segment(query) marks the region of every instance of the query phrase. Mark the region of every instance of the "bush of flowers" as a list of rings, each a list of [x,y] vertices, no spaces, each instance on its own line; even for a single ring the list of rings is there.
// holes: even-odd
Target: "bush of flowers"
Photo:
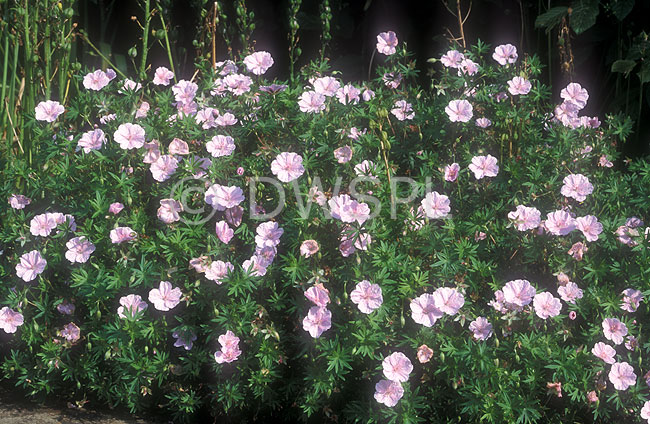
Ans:
[[[633,127],[626,116],[590,117],[581,115],[590,95],[578,82],[569,84],[556,99],[538,79],[541,63],[508,44],[492,48],[482,43],[464,51],[450,50],[435,61],[430,87],[416,85],[417,72],[403,43],[390,31],[377,35],[377,78],[363,82],[348,82],[325,61],[305,66],[296,84],[267,80],[264,75],[274,62],[271,53],[259,51],[213,66],[198,64],[195,75],[183,78],[162,67],[151,69],[149,81],[120,80],[110,68],[77,75],[85,90],[65,105],[44,99],[27,119],[37,145],[33,166],[4,153],[1,191],[8,204],[1,217],[0,353],[2,378],[38,398],[57,396],[75,405],[122,407],[143,415],[157,410],[181,423],[209,414],[221,420],[376,422],[650,422],[648,308],[650,264],[645,220],[649,219],[650,162],[622,160],[617,151]]]

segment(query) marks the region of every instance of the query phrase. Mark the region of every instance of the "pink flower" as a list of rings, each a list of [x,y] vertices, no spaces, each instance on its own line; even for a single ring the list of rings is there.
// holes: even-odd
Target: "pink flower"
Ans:
[[[478,64],[472,61],[471,59],[466,58],[464,59],[463,59],[458,68],[458,75],[466,74],[471,76],[477,73],[479,69]]]
[[[308,258],[313,255],[317,253],[319,250],[319,246],[318,244],[315,240],[312,239],[303,241],[300,247],[300,254],[306,258]]]
[[[191,350],[193,346],[193,342],[198,338],[195,333],[191,331],[175,331],[171,334],[176,340],[174,343],[174,347],[183,347],[187,350]]]
[[[613,383],[615,389],[625,391],[631,386],[636,385],[636,375],[632,366],[631,366],[626,362],[617,362],[612,365],[608,376],[611,383]]]
[[[375,92],[367,88],[366,87],[362,94],[362,99],[365,101],[369,101],[375,97]]]
[[[390,73],[385,73],[382,78],[383,81],[386,86],[393,89],[397,89],[401,83],[401,82],[403,78],[401,73],[397,73],[389,72]]]
[[[59,333],[60,336],[65,338],[68,342],[74,343],[80,339],[80,328],[76,324],[72,323],[68,323]]]
[[[205,194],[206,201],[218,210],[222,210],[232,208],[240,204],[244,199],[243,191],[240,187],[234,186],[224,186],[216,184],[209,188]]]
[[[569,83],[560,93],[561,98],[568,102],[572,103],[578,107],[578,109],[583,109],[586,105],[587,101],[589,97],[587,90],[581,87],[581,85],[577,83]]]
[[[477,119],[476,118],[475,125],[481,128],[486,128],[490,126],[491,126],[492,123],[488,118],[482,117]]]
[[[30,231],[32,235],[45,237],[49,235],[54,228],[56,228],[57,224],[56,220],[54,218],[54,214],[48,213],[37,215],[30,221]]]
[[[146,117],[149,110],[150,110],[150,106],[148,102],[144,101],[143,101],[140,106],[137,110],[135,116],[136,119]]]
[[[555,298],[552,294],[547,292],[542,292],[544,293],[539,293],[534,296],[533,303],[536,315],[541,318],[545,319],[559,315],[562,307],[562,304],[559,299]]]
[[[404,100],[399,100],[395,102],[394,107],[390,112],[400,121],[413,119],[415,117],[415,113],[412,108],[412,105]]]
[[[397,403],[403,396],[404,390],[401,385],[397,382],[388,380],[380,380],[375,386],[375,391],[374,398],[380,403],[384,404],[389,407],[394,407]]]
[[[568,315],[569,319],[571,320],[575,320],[577,316],[576,312],[574,311],[570,311]]]
[[[225,334],[219,336],[218,340],[222,347],[220,351],[216,351],[214,356],[217,363],[228,363],[232,362],[238,358],[242,354],[238,346],[240,339],[234,335],[232,331],[228,330]]]
[[[145,142],[145,130],[141,126],[137,124],[126,123],[120,125],[114,134],[114,140],[119,143],[120,147],[123,149],[141,148]]]
[[[522,307],[528,305],[536,295],[536,289],[526,280],[520,279],[507,282],[503,289],[503,296],[506,303]]]
[[[429,362],[434,353],[432,349],[430,349],[427,345],[423,344],[418,348],[417,353],[417,357],[420,363],[425,363]]]
[[[175,100],[180,103],[186,105],[191,104],[195,96],[198,89],[198,85],[190,81],[185,80],[181,80],[171,88],[175,96]]]
[[[632,336],[628,336],[626,341],[625,344],[626,349],[630,350],[628,351],[633,351],[637,348],[639,344],[638,339]]]
[[[568,254],[572,256],[578,261],[582,260],[583,255],[588,249],[584,243],[580,242],[575,242],[572,246],[568,252]]]
[[[493,333],[492,326],[486,318],[482,317],[478,317],[470,323],[469,328],[473,333],[474,340],[486,340],[490,338]]]
[[[102,89],[110,83],[111,79],[110,80],[104,71],[100,70],[95,70],[94,72],[86,74],[83,79],[83,85],[86,89],[91,90],[98,91]]]
[[[508,91],[513,95],[525,95],[529,93],[531,89],[531,85],[530,81],[529,81],[524,78],[516,76],[507,82],[508,86]]]
[[[175,172],[178,167],[178,159],[171,155],[161,155],[157,160],[150,165],[150,170],[154,179],[159,182],[163,182],[170,178]]]
[[[337,91],[336,96],[339,102],[344,105],[351,104],[358,104],[360,99],[360,95],[361,93],[359,89],[355,87],[351,84],[348,84],[341,88]]]
[[[219,157],[232,155],[236,147],[233,138],[229,136],[217,135],[210,140],[206,145],[207,150],[214,157]]]
[[[0,327],[7,333],[15,333],[18,327],[24,324],[24,318],[22,314],[18,312],[14,311],[8,307],[3,307],[0,311]]]
[[[20,194],[16,195],[17,194],[12,194],[9,198],[8,202],[12,208],[19,210],[19,209],[23,209],[23,208],[31,203],[31,199],[25,196]]]
[[[216,223],[215,228],[216,234],[220,241],[221,241],[227,245],[234,235],[234,231],[230,228],[226,222],[222,220]]]
[[[396,34],[392,30],[387,32],[382,32],[377,35],[377,44],[376,46],[379,53],[386,55],[391,55],[396,52],[396,48],[398,41]]]
[[[124,319],[128,317],[129,318],[134,318],[138,313],[142,312],[148,308],[148,304],[142,300],[141,296],[132,294],[125,296],[120,298],[120,306],[117,311],[119,317]]]
[[[436,308],[440,310],[440,311],[449,315],[455,315],[464,304],[464,297],[456,288],[442,287],[435,290],[432,296],[434,300]]]
[[[189,153],[189,148],[188,144],[184,141],[178,138],[174,138],[170,144],[169,147],[169,153],[173,155],[188,155]]]
[[[540,216],[541,216],[540,211],[533,207],[529,207],[522,205],[518,205],[515,211],[509,212],[508,217],[519,231],[525,231],[536,228],[540,225],[541,221]]]
[[[609,160],[608,160],[607,156],[603,155],[599,158],[599,166],[604,167],[610,168],[613,167],[613,163]]]
[[[646,401],[643,406],[640,413],[640,417],[643,419],[646,419],[650,424],[650,401]]]
[[[20,262],[15,266],[17,276],[27,282],[34,280],[37,276],[43,272],[47,262],[36,249],[20,256]]]
[[[308,91],[303,93],[298,103],[301,111],[307,113],[318,113],[322,111],[326,108],[325,102],[327,98],[322,94],[318,93],[315,91]]]
[[[303,329],[308,332],[313,338],[317,338],[321,336],[323,332],[331,328],[331,312],[327,308],[315,306],[310,308],[308,314],[303,321]]]
[[[458,163],[454,163],[450,165],[446,165],[444,169],[444,178],[446,181],[453,182],[457,179],[460,168],[459,164]]]
[[[558,210],[547,214],[547,218],[545,222],[545,228],[551,233],[555,235],[566,235],[576,229],[576,223],[574,218],[568,213],[562,210]]]
[[[118,202],[113,202],[109,207],[108,211],[113,214],[116,215],[120,213],[124,208],[124,206],[123,204]]]
[[[348,146],[344,146],[334,150],[334,157],[337,159],[338,163],[346,163],[350,161],[352,156],[352,149]]]
[[[275,63],[270,53],[263,51],[259,51],[245,57],[243,61],[249,71],[256,75],[262,75]]]
[[[74,313],[75,309],[75,305],[71,303],[70,304],[67,300],[63,300],[63,302],[58,305],[57,306],[57,311],[62,314],[68,315],[72,315]]]
[[[571,197],[580,202],[584,201],[587,195],[591,194],[593,191],[593,186],[585,176],[581,174],[571,174],[563,179],[564,186],[561,189],[561,194],[567,197]]]
[[[469,168],[474,174],[476,179],[481,179],[485,177],[496,177],[498,173],[499,169],[496,158],[488,154],[487,156],[477,156],[473,157]]]
[[[601,223],[599,223],[596,217],[591,215],[588,215],[583,217],[579,217],[575,220],[577,228],[581,231],[587,240],[587,241],[592,242],[598,240],[598,235],[603,232],[603,227]]]
[[[112,243],[116,244],[136,239],[137,233],[129,227],[118,227],[110,231],[110,238]]]
[[[560,296],[565,302],[575,304],[575,300],[583,298],[583,291],[579,288],[577,284],[570,281],[564,285],[559,287],[557,291]]]
[[[444,314],[436,305],[433,295],[425,293],[411,301],[410,305],[413,320],[417,323],[429,327],[433,326],[437,320],[443,316]]]
[[[510,64],[515,63],[518,57],[517,51],[516,47],[510,44],[506,44],[504,45],[500,45],[496,47],[494,52],[492,56],[493,59],[503,66]]]
[[[232,113],[226,113],[222,115],[220,113],[216,118],[214,123],[218,126],[231,126],[237,123],[238,121]]]
[[[623,296],[623,303],[621,304],[621,308],[626,311],[631,313],[636,311],[640,303],[644,298],[641,291],[630,288],[627,288],[622,292]]]
[[[149,301],[153,303],[155,309],[162,311],[168,311],[174,308],[180,303],[180,299],[182,295],[180,288],[172,288],[172,284],[166,281],[160,281],[159,288],[155,288],[150,291],[148,297]]]
[[[225,60],[225,61],[216,62],[215,65],[215,70],[217,70],[219,74],[223,76],[235,73],[239,70],[238,69],[236,65],[233,61],[229,60]]]
[[[286,183],[294,180],[298,178],[303,174],[305,170],[302,164],[302,157],[296,153],[290,152],[284,152],[279,154],[271,164],[271,170],[274,175],[276,175],[279,180]]]
[[[363,280],[357,284],[354,290],[350,294],[350,298],[358,307],[361,312],[365,314],[369,314],[380,307],[383,302],[382,292],[381,287],[377,284],[372,284],[367,280]]]
[[[197,112],[194,118],[196,123],[202,125],[202,128],[205,129],[215,128],[217,125],[215,121],[216,115],[219,113],[216,109],[209,107],[201,109]]]
[[[312,302],[315,306],[323,308],[327,306],[330,301],[329,295],[329,291],[324,287],[322,283],[318,283],[306,290],[304,294],[306,298]]]
[[[60,103],[56,101],[49,101],[41,102],[35,107],[35,119],[41,121],[54,122],[58,117],[61,114],[65,111],[64,107]]]
[[[141,89],[142,85],[128,78],[123,81],[122,88],[117,91],[121,94],[125,94],[128,92],[135,92]]]
[[[238,96],[250,91],[250,86],[253,82],[251,78],[245,75],[237,74],[229,74],[223,79],[223,83],[228,91],[232,92],[234,95]]]
[[[473,114],[473,108],[471,104],[466,100],[451,100],[445,110],[451,122],[468,122],[472,118]]]
[[[441,57],[441,63],[446,67],[455,68],[459,68],[462,62],[465,58],[464,55],[456,50],[449,50],[446,54]]]
[[[376,166],[373,162],[368,160],[365,160],[360,163],[354,166],[354,171],[357,176],[370,176],[374,180],[378,179],[373,175],[374,169],[375,171]]]
[[[435,192],[428,193],[425,198],[421,201],[421,205],[425,213],[428,218],[433,219],[443,218],[447,216],[451,210],[449,198],[434,191]]]
[[[255,240],[256,246],[261,247],[269,246],[273,247],[277,246],[282,235],[284,231],[276,222],[269,221],[259,224],[256,229],[256,233]]]
[[[84,153],[90,153],[91,150],[99,150],[106,141],[104,132],[100,129],[95,129],[95,130],[84,133],[78,142],[78,147],[83,149]]]
[[[589,403],[593,403],[598,402],[598,397],[595,391],[590,391],[587,395],[587,399]]]
[[[243,208],[240,206],[234,206],[236,207],[228,208],[224,213],[226,221],[231,225],[238,228],[242,221],[243,215]]]
[[[157,211],[157,216],[163,223],[168,224],[179,221],[180,217],[179,212],[184,211],[181,203],[171,198],[167,199],[160,199],[160,206]]]
[[[340,84],[335,78],[328,76],[315,79],[312,84],[316,93],[329,97],[335,96],[340,88]]]
[[[89,241],[83,236],[73,238],[66,243],[68,250],[65,254],[65,256],[70,262],[75,263],[84,263],[88,260],[90,256],[95,250],[94,244]]]
[[[234,270],[234,266],[229,262],[225,262],[218,260],[210,263],[210,265],[205,271],[205,276],[207,280],[213,281],[219,285],[223,283],[223,279],[231,272]]]
[[[152,140],[152,141],[143,145],[146,150],[145,154],[143,156],[143,163],[150,164],[154,163],[161,155],[159,146],[157,140]]]
[[[158,67],[155,72],[153,82],[156,85],[160,85],[169,86],[170,82],[174,77],[174,73],[165,67]]]
[[[389,380],[401,383],[408,381],[409,375],[413,369],[413,365],[406,355],[400,352],[395,352],[385,358],[382,362],[383,372],[384,376]]]
[[[106,114],[108,115],[101,116],[100,118],[100,122],[103,126],[104,125],[109,122],[115,120],[117,116],[116,114]]]
[[[603,332],[606,339],[611,340],[614,344],[619,345],[623,342],[623,338],[628,334],[628,330],[625,324],[615,318],[607,318],[602,321]]]
[[[550,395],[555,395],[559,398],[563,397],[562,396],[561,386],[562,382],[547,382],[547,393]]]

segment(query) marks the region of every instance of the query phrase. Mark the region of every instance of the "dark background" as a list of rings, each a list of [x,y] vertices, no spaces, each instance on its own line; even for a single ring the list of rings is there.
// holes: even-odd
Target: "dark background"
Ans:
[[[535,18],[549,6],[569,5],[569,2],[555,1],[473,0],[470,14],[464,26],[468,46],[480,39],[493,47],[507,42],[517,46],[520,57],[524,54],[537,54],[546,66],[551,58],[551,66],[540,76],[544,83],[552,82],[553,98],[559,103],[559,91],[572,81],[580,83],[591,95],[582,115],[597,116],[603,121],[607,113],[625,112],[637,120],[639,89],[645,91],[640,124],[622,150],[627,157],[650,153],[650,84],[641,87],[637,76],[632,74],[630,84],[622,75],[610,72],[612,62],[625,56],[633,37],[650,27],[650,0],[637,0],[631,13],[620,23],[602,2],[596,25],[581,34],[571,33],[570,41],[574,58],[573,74],[568,74],[561,69],[557,45],[558,30],[551,31],[550,40],[544,30],[535,28]],[[422,85],[428,87],[430,79],[426,71],[441,66],[428,64],[427,59],[441,56],[448,48],[449,29],[455,36],[459,35],[457,19],[446,8],[441,0],[330,0],[333,15],[330,46],[327,56],[331,58],[331,67],[342,72],[343,80],[359,81],[367,78],[369,65],[378,32],[394,30],[400,42],[407,42],[408,50],[414,53]],[[140,49],[142,31],[130,17],[142,17],[142,11],[136,0],[88,0],[80,6],[80,26],[88,31],[91,39],[100,41],[111,47],[111,54],[127,56],[127,52],[134,44]],[[246,0],[246,7],[255,12],[256,28],[252,37],[256,49],[270,51],[276,63],[266,75],[271,78],[287,79],[289,75],[288,38],[289,0]],[[168,0],[171,37],[178,75],[188,79],[193,73],[197,50],[193,44],[199,28],[206,22],[200,15],[202,8],[210,8],[213,3],[202,0]],[[300,43],[303,52],[297,63],[299,67],[318,57],[321,32],[318,0],[304,0],[298,15]],[[149,54],[149,61],[153,67],[168,65],[166,51],[155,45]],[[227,49],[222,38],[217,37],[217,60],[227,59]],[[220,5],[232,21],[235,15],[233,1],[221,1]],[[469,0],[461,0],[463,14],[468,10]],[[449,7],[455,11],[456,3],[450,0]]]

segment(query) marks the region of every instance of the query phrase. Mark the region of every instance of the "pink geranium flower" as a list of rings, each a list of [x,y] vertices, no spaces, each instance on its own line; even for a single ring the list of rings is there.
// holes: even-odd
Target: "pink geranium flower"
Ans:
[[[456,50],[450,50],[440,58],[441,62],[445,67],[452,68],[459,68],[462,62],[465,58],[464,55]]]
[[[72,323],[67,323],[64,327],[59,333],[60,336],[64,338],[69,342],[74,343],[80,339],[80,328],[76,324]]]
[[[182,293],[179,287],[174,288],[168,281],[161,281],[159,284],[159,288],[155,288],[150,291],[148,296],[150,303],[151,301],[156,309],[162,311],[168,311],[179,305]]]
[[[93,72],[89,73],[84,76],[83,81],[83,85],[86,89],[91,90],[98,91],[102,89],[110,83],[111,79],[109,79],[105,72],[101,70],[96,70]]]
[[[174,138],[170,144],[169,147],[169,153],[172,155],[188,155],[189,153],[189,147],[188,143],[178,138]]]
[[[329,291],[324,287],[322,283],[317,283],[304,292],[304,296],[309,300],[315,305],[322,308],[326,307],[330,300],[329,295]]]
[[[395,352],[385,358],[382,362],[383,372],[384,376],[389,380],[401,383],[408,381],[409,375],[413,369],[413,365],[406,355],[400,352]]]
[[[420,363],[425,363],[429,362],[434,353],[432,349],[427,346],[428,345],[423,344],[418,348],[417,353],[417,357]]]
[[[120,147],[123,149],[128,149],[139,148],[143,146],[145,142],[145,130],[141,126],[137,124],[126,123],[120,125],[114,134],[114,140],[119,143]]]
[[[433,295],[425,293],[411,301],[410,305],[413,320],[417,323],[429,327],[433,326],[437,320],[443,316],[444,314],[436,305]]]
[[[108,211],[113,214],[116,215],[124,209],[124,205],[122,203],[118,202],[113,202],[115,203],[110,204]]]
[[[392,110],[391,109],[391,113],[400,121],[413,119],[415,117],[415,113],[412,108],[412,105],[403,100],[396,101]]]
[[[264,51],[260,51],[251,54],[245,57],[243,61],[249,71],[256,75],[262,75],[275,63],[270,53]]]
[[[338,91],[341,87],[339,82],[335,78],[328,76],[315,79],[312,84],[316,93],[329,97],[335,96]]]
[[[615,318],[607,318],[602,321],[603,332],[606,339],[611,340],[614,344],[619,345],[624,342],[623,341],[628,332],[626,325],[619,320]]]
[[[155,72],[153,82],[155,85],[159,85],[168,86],[170,82],[174,77],[174,73],[165,67],[158,67]]]
[[[470,323],[469,328],[473,333],[474,340],[487,340],[492,336],[493,332],[492,326],[489,322],[485,317],[478,317]]]
[[[643,419],[647,420],[649,424],[650,424],[650,401],[646,401],[643,406],[640,413],[640,417]]]
[[[612,365],[608,376],[610,381],[614,386],[615,389],[625,391],[631,386],[636,385],[636,375],[632,366],[631,366],[626,362],[617,362]]]
[[[445,111],[449,117],[451,122],[468,122],[472,118],[473,114],[473,108],[471,104],[466,100],[452,100],[445,109]]]
[[[18,312],[14,311],[8,307],[3,307],[0,311],[0,327],[7,333],[15,333],[18,327],[24,324],[24,318],[22,314]]]
[[[301,111],[307,113],[318,113],[322,111],[326,108],[325,102],[327,98],[322,94],[318,93],[315,91],[308,91],[303,93],[298,103]]]
[[[357,284],[354,290],[350,294],[350,298],[358,307],[361,312],[365,314],[369,314],[380,307],[383,302],[382,292],[381,287],[377,284],[372,284],[367,280],[363,280]]]
[[[327,308],[315,306],[310,308],[308,314],[303,321],[303,329],[308,332],[313,338],[317,338],[321,336],[323,332],[331,328],[331,312]]]
[[[520,279],[507,282],[502,291],[504,300],[506,303],[521,307],[528,305],[536,295],[536,289],[526,280]]]
[[[516,76],[507,82],[508,86],[508,91],[513,95],[527,95],[530,91],[532,86],[530,82],[524,78]]]
[[[643,300],[643,296],[641,291],[630,288],[626,288],[622,293],[623,295],[623,301],[621,305],[621,308],[626,311],[631,313],[636,311],[640,303]]]
[[[104,132],[100,129],[95,129],[95,130],[84,133],[78,142],[78,147],[83,149],[84,153],[90,153],[91,150],[99,150],[106,141]]]
[[[41,102],[35,107],[35,119],[40,121],[53,122],[57,119],[59,115],[63,113],[65,109],[60,103],[56,101],[49,101]]]
[[[227,112],[223,114],[218,114],[218,115],[215,120],[215,124],[218,126],[222,126],[223,127],[227,126],[231,126],[237,123],[238,119],[231,113]]]
[[[500,45],[496,47],[494,52],[492,56],[493,59],[503,66],[510,64],[515,63],[518,57],[517,51],[516,47],[510,44],[506,44],[504,45]]]
[[[308,258],[313,255],[317,253],[319,250],[319,246],[316,240],[310,239],[311,240],[307,240],[303,241],[300,247],[300,254],[306,258]]]
[[[427,217],[433,219],[443,218],[447,216],[451,210],[449,198],[434,191],[435,192],[428,193],[425,198],[421,201],[421,205]]]
[[[210,266],[205,269],[205,276],[207,280],[213,281],[220,286],[223,282],[223,279],[231,272],[234,270],[234,266],[229,262],[225,262],[218,260],[210,263]]]
[[[352,149],[348,146],[344,146],[334,150],[334,156],[337,160],[338,163],[346,163],[350,161],[352,156]]]
[[[141,296],[133,294],[131,294],[120,298],[120,306],[117,311],[119,317],[123,319],[127,318],[133,318],[137,313],[142,312],[148,308],[148,304],[142,300]]]
[[[564,186],[561,189],[561,194],[567,197],[571,197],[580,202],[582,202],[587,198],[585,197],[593,192],[593,186],[585,176],[581,174],[571,174],[563,179]]]
[[[171,334],[176,340],[174,343],[174,347],[182,347],[186,350],[191,350],[193,346],[193,342],[197,340],[197,337],[195,333],[191,331],[175,331]]]
[[[232,331],[228,330],[225,334],[219,336],[218,340],[222,347],[220,351],[216,351],[214,356],[217,363],[228,363],[232,362],[238,358],[242,353],[238,346],[240,339],[234,335]]]
[[[234,235],[234,231],[229,227],[226,221],[223,220],[216,223],[215,228],[216,234],[220,241],[221,241],[227,245]]]
[[[16,270],[17,276],[27,282],[34,280],[37,276],[43,272],[47,262],[36,249],[24,254],[20,258],[20,262],[16,266]]]
[[[575,220],[577,228],[582,232],[585,237],[587,241],[592,242],[598,240],[598,235],[603,232],[603,227],[601,223],[599,223],[596,217],[591,215],[588,215],[583,217],[579,217]]]
[[[616,352],[614,348],[602,342],[597,342],[594,346],[591,351],[595,356],[601,359],[605,362],[609,364],[613,364],[617,361],[615,360]]]
[[[198,89],[198,85],[193,82],[185,80],[181,80],[171,88],[173,93],[174,93],[176,102],[186,105],[191,104],[195,96]]]
[[[562,307],[562,304],[559,299],[555,298],[552,294],[547,292],[546,292],[536,294],[533,300],[534,309],[537,316],[543,319],[545,319],[559,315]]]
[[[456,288],[442,287],[435,290],[432,296],[434,300],[436,308],[449,315],[455,315],[464,304],[464,297]]]
[[[557,291],[560,296],[565,302],[575,304],[576,299],[581,299],[583,296],[583,291],[579,288],[577,284],[569,281],[564,285],[559,287]]]
[[[154,179],[159,182],[163,182],[170,178],[175,172],[178,167],[179,161],[174,156],[170,155],[161,155],[157,160],[150,165],[150,170]]]
[[[518,205],[515,211],[509,212],[508,217],[519,231],[525,231],[536,228],[540,225],[541,221],[540,217],[541,217],[540,211],[533,207],[529,207],[522,205]]]
[[[179,212],[184,211],[181,203],[171,198],[167,199],[160,199],[160,206],[157,211],[157,216],[163,223],[168,224],[179,221],[180,217]]]
[[[230,136],[218,135],[213,137],[206,145],[207,151],[214,157],[219,157],[232,155],[236,147],[233,138]]]
[[[13,209],[18,209],[16,210],[23,209],[23,208],[31,203],[31,199],[21,194],[15,195],[17,194],[12,194],[9,198],[8,202]]]
[[[284,152],[279,154],[271,164],[271,170],[274,175],[276,175],[279,180],[286,183],[294,180],[298,178],[303,174],[305,170],[302,164],[302,157],[296,153],[290,152]]]
[[[446,165],[444,169],[444,178],[446,181],[453,182],[457,179],[460,168],[459,164],[458,163],[454,163],[450,165]]]
[[[388,380],[380,380],[375,386],[375,391],[374,398],[380,403],[384,404],[389,407],[394,407],[403,396],[404,390],[401,385],[397,382]]]
[[[566,235],[576,229],[576,223],[574,218],[567,212],[562,210],[558,210],[547,214],[547,218],[545,222],[545,227],[551,234],[558,235]]]
[[[577,106],[578,109],[582,109],[586,106],[589,95],[586,89],[582,88],[581,84],[575,83],[569,83],[560,93],[561,98],[567,102],[572,103]]]
[[[361,93],[359,89],[355,87],[351,84],[347,84],[338,90],[337,91],[336,96],[339,102],[344,105],[351,104],[358,104],[360,99],[360,95]]]
[[[478,72],[479,68],[478,64],[471,60],[471,59],[466,58],[461,61],[459,68],[458,66],[458,75],[466,74],[471,76],[474,75]]]
[[[37,236],[47,237],[51,232],[57,225],[54,215],[50,213],[46,213],[44,214],[36,215],[30,222],[30,231],[32,235]]]
[[[118,227],[110,231],[110,238],[112,243],[116,244],[124,242],[133,240],[137,237],[137,233],[129,227]]]
[[[377,45],[376,45],[378,52],[387,55],[391,55],[396,52],[396,48],[398,41],[396,34],[392,30],[387,32],[382,32],[377,35]]]
[[[468,168],[474,173],[476,179],[481,179],[485,177],[496,177],[498,173],[499,169],[496,158],[488,154],[487,156],[477,156],[473,157],[471,163]]]
[[[567,253],[572,256],[572,257],[578,261],[582,260],[583,255],[588,249],[584,243],[580,242],[575,242]]]
[[[215,204],[222,208],[215,208],[218,210],[222,210],[232,208],[240,204],[244,199],[243,191],[240,187],[234,186],[228,186],[216,185],[214,193],[214,197],[212,200],[212,205],[215,206]]]
[[[65,254],[65,256],[70,262],[75,263],[84,263],[88,260],[90,256],[95,250],[94,244],[89,241],[83,236],[73,238],[66,243],[68,250]]]
[[[491,126],[492,123],[488,118],[482,117],[477,119],[476,118],[475,125],[481,128],[486,128],[490,126]]]

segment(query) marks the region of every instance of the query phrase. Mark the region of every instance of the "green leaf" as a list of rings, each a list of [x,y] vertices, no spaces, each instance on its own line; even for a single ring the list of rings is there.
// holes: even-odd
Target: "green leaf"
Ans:
[[[616,18],[621,21],[631,12],[635,4],[635,0],[614,0],[609,3],[610,9]]]
[[[551,8],[546,12],[538,16],[535,21],[535,28],[545,28],[547,33],[554,27],[558,25],[566,15],[568,12],[568,7],[560,6]]]
[[[599,2],[596,0],[581,0],[573,4],[572,11],[570,15],[570,22],[571,26],[576,33],[579,34],[590,28],[596,23],[596,19],[599,13]]]
[[[636,66],[636,62],[631,60],[617,60],[612,64],[611,71],[613,72],[624,73],[628,73]]]

